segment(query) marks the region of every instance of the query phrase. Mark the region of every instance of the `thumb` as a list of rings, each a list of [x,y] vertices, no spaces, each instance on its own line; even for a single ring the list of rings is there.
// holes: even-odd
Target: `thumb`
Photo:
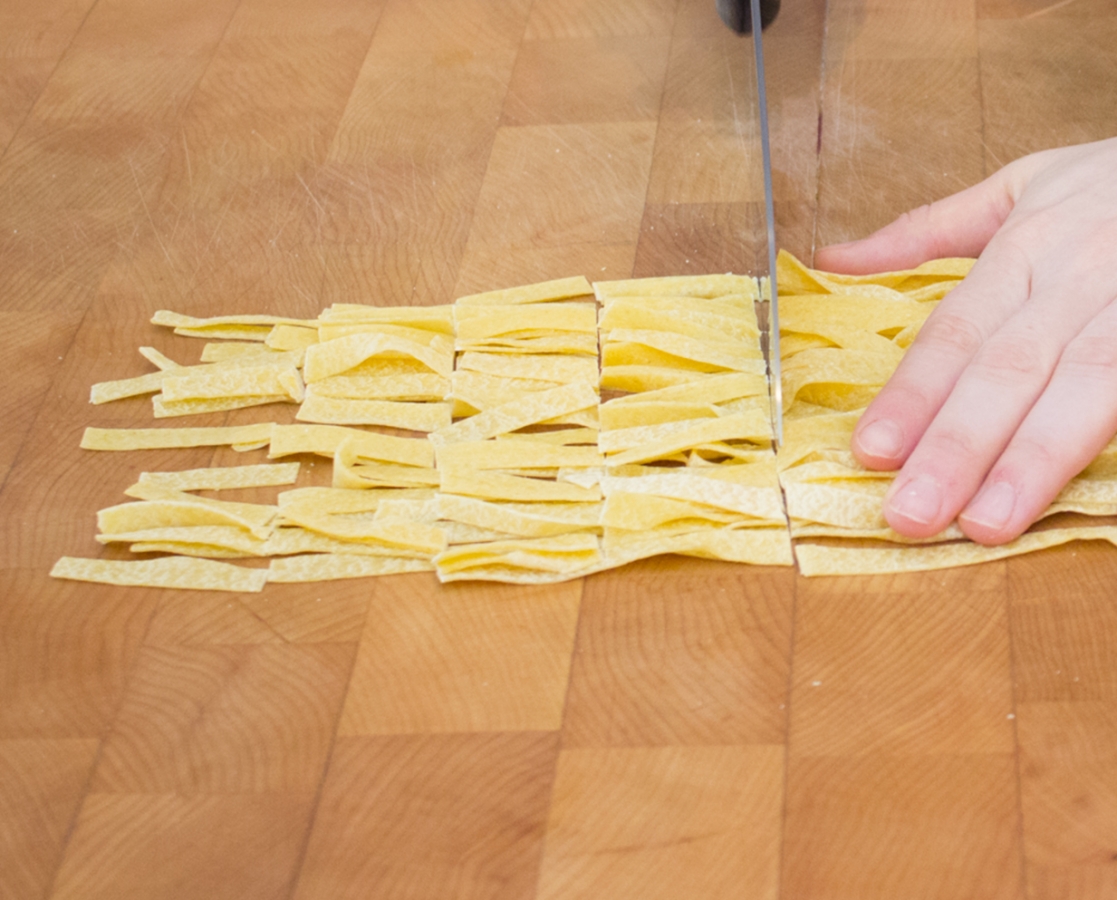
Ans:
[[[863,274],[911,268],[932,259],[948,257],[977,257],[1008,216],[1031,173],[1031,168],[1021,160],[1002,169],[986,180],[955,194],[906,213],[890,224],[862,240],[820,248],[815,255],[815,267],[827,271],[849,274]]]

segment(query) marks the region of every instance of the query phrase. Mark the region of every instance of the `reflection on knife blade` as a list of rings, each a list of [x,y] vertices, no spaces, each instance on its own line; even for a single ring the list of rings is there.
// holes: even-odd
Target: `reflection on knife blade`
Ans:
[[[752,31],[757,81],[759,121],[761,137],[768,250],[769,303],[768,332],[768,363],[774,439],[778,447],[783,441],[781,366],[779,344],[778,293],[776,274],[776,240],[771,160],[762,39],[762,29],[771,22],[779,8],[778,0],[748,0],[717,0],[718,13],[724,22],[737,33]],[[753,30],[750,24],[758,20],[763,28]]]

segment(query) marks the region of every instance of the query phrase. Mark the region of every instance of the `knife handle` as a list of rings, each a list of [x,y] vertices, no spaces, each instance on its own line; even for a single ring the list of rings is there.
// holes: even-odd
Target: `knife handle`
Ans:
[[[752,29],[750,0],[716,0],[716,6],[719,17],[732,30],[738,34],[750,34]],[[760,0],[762,30],[767,28],[776,17],[780,7],[780,0]]]

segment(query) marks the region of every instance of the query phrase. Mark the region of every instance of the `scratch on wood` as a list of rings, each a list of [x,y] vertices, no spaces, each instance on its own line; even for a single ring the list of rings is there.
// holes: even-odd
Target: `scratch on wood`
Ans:
[[[167,262],[173,264],[169,251],[167,247],[160,236],[158,228],[153,218],[142,186],[139,179],[134,162],[131,158],[128,158],[128,166],[139,195],[144,214],[160,247]]]
[[[326,210],[322,205],[300,173],[296,172],[295,174],[297,179],[306,192],[317,209],[324,215],[326,215]]]
[[[187,176],[187,181],[192,193],[194,184],[191,158],[188,139],[184,129],[182,132],[182,139]]]
[[[1059,0],[1061,1],[1031,13],[1023,17],[1024,20],[1033,19],[1045,15],[1076,2],[1076,0]]]

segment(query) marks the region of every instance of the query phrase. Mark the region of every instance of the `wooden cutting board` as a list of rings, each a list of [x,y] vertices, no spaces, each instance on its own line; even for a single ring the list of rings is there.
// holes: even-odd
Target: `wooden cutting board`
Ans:
[[[93,517],[144,469],[245,462],[229,450],[90,455],[77,449],[83,427],[150,424],[146,401],[89,407],[90,383],[147,372],[141,344],[192,362],[198,345],[147,324],[159,307],[202,316],[237,311],[312,316],[330,303],[443,304],[464,293],[575,274],[597,279],[760,268],[764,254],[750,52],[717,21],[713,0],[46,0],[34,5],[0,1],[0,357],[8,367],[0,415],[0,898],[494,898],[894,900],[901,898],[1110,898],[1117,890],[1117,550],[1084,544],[964,570],[910,576],[805,580],[791,572],[666,557],[553,588],[439,584],[427,574],[309,586],[274,585],[254,596],[116,589],[47,579],[58,555],[97,555]],[[1117,9],[1110,0],[787,0],[767,39],[780,244],[809,261],[814,247],[864,234],[1033,150],[1113,135],[1117,113]],[[229,416],[235,423],[273,419],[267,408]]]

